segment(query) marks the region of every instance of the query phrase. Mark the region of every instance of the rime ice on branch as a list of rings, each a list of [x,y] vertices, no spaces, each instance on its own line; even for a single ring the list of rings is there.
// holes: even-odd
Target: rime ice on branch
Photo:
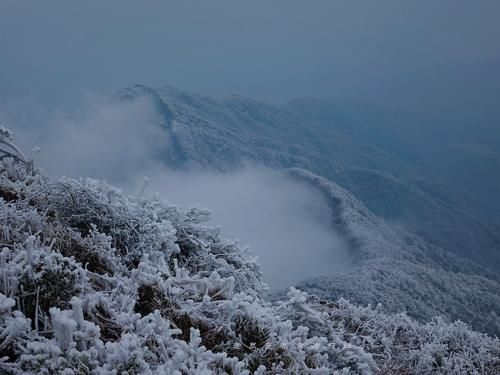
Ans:
[[[386,315],[377,309],[355,307],[344,301],[326,302],[292,288],[286,301],[271,304],[263,298],[266,288],[254,258],[236,244],[220,237],[218,229],[205,226],[208,212],[194,208],[183,211],[159,199],[144,197],[143,191],[130,197],[103,182],[89,179],[54,179],[41,175],[12,142],[12,132],[0,127],[0,361],[0,372],[10,374],[58,373],[65,374],[212,374],[315,374],[428,373],[432,371],[492,374],[499,371],[499,340],[471,331],[462,323],[446,324],[438,320],[422,326],[404,315]]]

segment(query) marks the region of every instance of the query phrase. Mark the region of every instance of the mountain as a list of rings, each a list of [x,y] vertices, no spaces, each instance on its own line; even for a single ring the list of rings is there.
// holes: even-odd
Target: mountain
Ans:
[[[500,266],[500,229],[466,206],[459,192],[436,181],[423,171],[393,156],[379,147],[357,139],[337,129],[305,121],[289,111],[240,96],[234,96],[218,99],[170,88],[158,89],[137,85],[119,91],[114,99],[125,101],[140,97],[150,98],[156,108],[159,124],[168,131],[170,140],[162,157],[167,164],[176,168],[200,168],[226,171],[248,162],[256,163],[273,168],[299,168],[289,173],[321,190],[331,204],[331,226],[343,232],[351,247],[355,268],[344,274],[304,281],[300,286],[329,298],[344,296],[362,304],[380,302],[391,312],[407,311],[411,315],[422,320],[438,314],[451,319],[462,319],[477,328],[493,333],[499,333],[497,318],[500,313],[500,301],[497,295],[499,276],[496,271]],[[345,207],[351,207],[350,214],[344,211]]]
[[[496,374],[500,369],[500,340],[472,331],[462,321],[449,324],[438,318],[421,325],[404,314],[388,315],[379,308],[357,307],[343,300],[327,301],[292,288],[283,301],[269,302],[264,299],[265,285],[254,257],[236,244],[221,237],[218,229],[205,225],[209,212],[198,209],[181,209],[155,197],[128,195],[100,180],[53,178],[41,174],[32,160],[26,158],[12,142],[12,133],[0,126],[0,236],[2,247],[0,254],[0,373],[5,374],[94,374],[98,375],[125,374],[325,374],[468,373]],[[331,196],[349,194],[336,186],[324,185],[333,191]],[[315,178],[307,172],[291,171],[305,178]],[[358,207],[352,207],[354,214],[369,215]]]
[[[350,193],[333,182],[304,170],[291,170],[290,172],[299,179],[321,190],[326,197],[329,205],[331,222],[349,243],[356,266],[342,274],[327,276],[318,276],[299,283],[298,287],[326,299],[333,300],[344,297],[355,303],[376,305],[381,303],[386,311],[397,312],[405,311],[421,321],[426,321],[435,316],[441,316],[453,320],[460,319],[468,322],[478,329],[492,333],[500,333],[500,297],[497,292],[500,285],[497,275],[486,272],[481,266],[452,254],[423,240],[418,236],[386,223],[374,215]]]
[[[378,216],[419,235],[426,240],[456,254],[470,259],[494,270],[500,268],[500,229],[463,204],[462,196],[457,191],[437,182],[422,171],[392,156],[378,147],[360,141],[330,127],[326,129],[304,121],[289,112],[264,103],[238,96],[216,99],[171,88],[155,89],[137,85],[117,92],[116,98],[123,100],[141,96],[149,97],[154,103],[160,117],[159,122],[168,130],[170,141],[164,156],[169,165],[179,168],[197,167],[207,169],[227,170],[248,161],[276,168],[296,167],[305,169],[334,181],[352,193]]]
[[[434,179],[438,179],[462,192],[462,199],[467,199],[467,205],[475,208],[498,223],[500,219],[500,205],[496,199],[492,199],[500,190],[500,131],[499,127],[500,113],[497,103],[497,93],[500,87],[500,83],[486,76],[477,77],[467,70],[457,70],[455,77],[442,77],[447,69],[437,72],[430,72],[428,77],[420,77],[409,82],[407,86],[395,88],[393,92],[378,95],[376,100],[364,100],[357,98],[320,99],[308,97],[293,99],[282,108],[307,121],[311,122],[322,128],[341,131],[353,137],[373,144],[398,158],[427,171]],[[464,79],[475,83],[469,90],[464,87],[456,87],[458,82],[463,84]],[[419,92],[427,95],[416,96]]]

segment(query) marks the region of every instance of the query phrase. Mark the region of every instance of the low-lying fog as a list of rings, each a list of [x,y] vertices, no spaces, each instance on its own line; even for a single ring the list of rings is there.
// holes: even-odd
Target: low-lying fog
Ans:
[[[159,125],[148,103],[144,101],[125,104],[111,104],[93,97],[75,114],[70,116],[59,113],[40,116],[36,122],[37,126],[10,124],[17,133],[17,140],[27,149],[37,145],[42,149],[36,157],[37,162],[49,175],[64,175],[68,177],[87,176],[102,179],[122,187],[125,191],[134,192],[144,176],[150,177],[150,185],[146,190],[145,195],[157,193],[170,203],[186,208],[197,205],[209,208],[212,213],[210,224],[220,226],[223,235],[230,239],[238,239],[241,245],[250,247],[252,253],[258,256],[265,279],[273,290],[288,287],[310,276],[340,272],[349,266],[348,248],[331,226],[327,205],[320,192],[293,180],[284,173],[251,165],[229,173],[210,172],[193,170],[178,172],[164,166],[157,156],[168,146],[168,137]]]

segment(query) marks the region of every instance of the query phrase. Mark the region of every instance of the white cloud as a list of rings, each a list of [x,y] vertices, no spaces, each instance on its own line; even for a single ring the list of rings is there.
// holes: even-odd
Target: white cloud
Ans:
[[[151,184],[145,194],[157,192],[169,202],[186,207],[197,205],[208,207],[212,212],[211,224],[221,226],[223,235],[233,239],[239,239],[242,245],[248,245],[259,258],[265,279],[273,289],[285,288],[307,277],[338,272],[348,267],[349,259],[347,247],[329,224],[327,205],[320,192],[304,185],[280,172],[257,167],[247,167],[228,173],[211,173],[199,171],[178,172],[167,169],[158,162],[158,155],[168,148],[168,138],[164,129],[159,126],[149,102],[142,100],[120,104],[94,99],[87,101],[78,114],[71,116],[59,114],[46,116],[38,128],[23,129],[16,134],[27,144],[40,146],[41,152],[36,160],[49,174],[73,177],[86,176],[103,179],[118,185],[131,192],[135,191],[143,175],[151,178]]]
[[[86,100],[77,114],[71,115],[60,113],[42,116],[41,123],[17,133],[23,144],[38,145],[41,150],[36,160],[49,174],[64,175],[70,177],[86,176],[108,180],[113,183],[129,183],[139,170],[156,168],[155,159],[161,151],[168,147],[168,135],[159,125],[149,102],[145,98],[125,103],[113,103],[93,97]]]
[[[266,169],[248,167],[238,171],[224,174],[164,172],[152,177],[150,191],[158,192],[171,202],[187,206],[198,205],[209,208],[212,212],[211,224],[220,225],[224,236],[233,239],[239,239],[241,244],[250,246],[252,252],[258,256],[262,267],[265,279],[273,289],[285,288],[307,277],[323,274],[337,273],[346,269],[349,264],[349,257],[346,245],[330,225],[327,204],[319,192],[296,181],[279,172]]]

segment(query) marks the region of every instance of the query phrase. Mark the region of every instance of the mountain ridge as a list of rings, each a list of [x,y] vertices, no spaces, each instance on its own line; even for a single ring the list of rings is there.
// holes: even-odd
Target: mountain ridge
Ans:
[[[303,168],[334,181],[350,191],[377,215],[398,224],[445,249],[494,269],[500,267],[500,229],[462,205],[460,200],[448,189],[382,151],[337,132],[315,134],[315,126],[305,124],[291,113],[282,111],[277,107],[252,100],[248,107],[248,99],[238,100],[217,99],[172,88],[156,89],[137,85],[120,91],[114,96],[127,98],[152,95],[159,108],[160,122],[168,131],[173,144],[168,157],[171,167],[193,167],[227,170],[239,165],[246,160],[263,164],[272,168]],[[478,256],[478,248],[488,256]],[[478,233],[471,236],[465,233]]]
[[[171,167],[183,169],[191,167],[224,171],[237,168],[247,161],[278,169],[299,168],[291,171],[298,179],[307,180],[322,191],[330,201],[332,191],[341,196],[340,202],[353,206],[367,218],[362,230],[352,236],[352,241],[363,241],[363,245],[355,247],[356,270],[345,274],[307,280],[300,284],[306,290],[312,290],[325,298],[348,297],[360,304],[383,302],[387,310],[393,312],[405,311],[421,320],[427,320],[436,315],[442,315],[452,320],[461,318],[479,329],[495,333],[500,332],[496,320],[500,313],[500,301],[496,293],[499,281],[494,264],[500,264],[499,244],[500,237],[494,229],[459,205],[444,187],[380,150],[336,131],[317,133],[317,127],[303,122],[292,114],[276,107],[238,96],[219,99],[189,93],[173,88],[157,89],[141,86],[134,86],[117,92],[115,98],[129,100],[137,97],[152,96],[157,105],[160,126],[167,128],[176,146],[170,152],[180,149],[182,157],[168,157],[165,163]],[[331,207],[334,230],[339,230],[339,221],[343,212]],[[322,284],[331,285],[323,289]]]

